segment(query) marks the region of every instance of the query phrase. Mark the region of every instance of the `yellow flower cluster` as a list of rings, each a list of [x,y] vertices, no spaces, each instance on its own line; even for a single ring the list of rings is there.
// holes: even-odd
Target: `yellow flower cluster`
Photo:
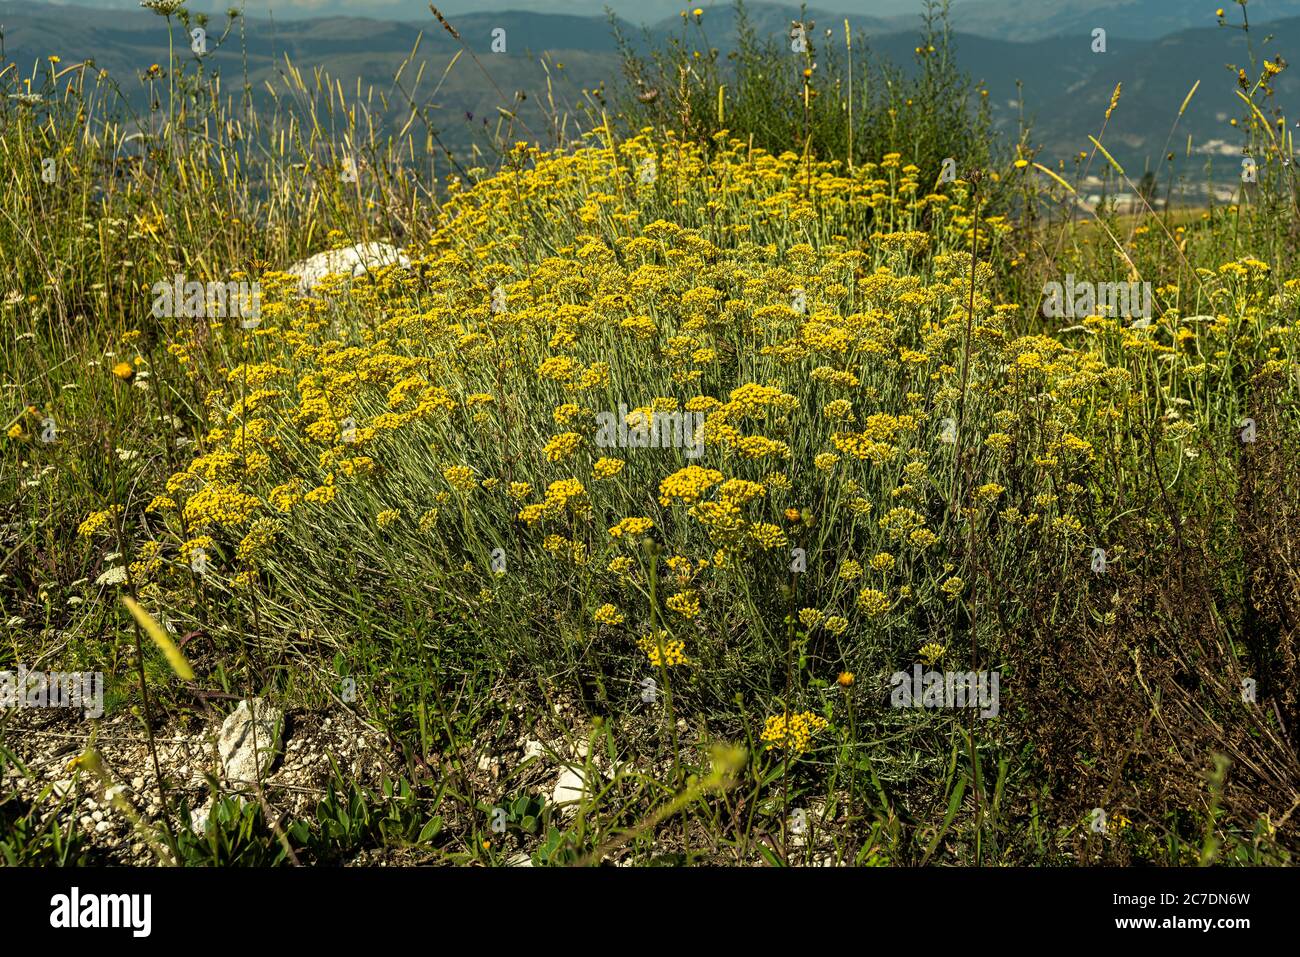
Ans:
[[[765,743],[765,750],[781,749],[792,755],[798,755],[807,751],[814,736],[829,726],[826,720],[810,711],[805,712],[768,716],[760,739]]]
[[[662,664],[666,667],[680,666],[689,664],[689,660],[686,655],[684,641],[680,640],[668,640],[661,631],[658,636],[646,636],[638,639],[638,647],[647,655],[650,665],[658,667]],[[661,644],[663,651],[662,659],[660,653]]]

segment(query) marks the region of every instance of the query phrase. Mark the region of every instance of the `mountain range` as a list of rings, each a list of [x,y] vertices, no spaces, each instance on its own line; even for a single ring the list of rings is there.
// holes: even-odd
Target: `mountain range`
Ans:
[[[1227,9],[1231,23],[1241,21],[1234,0],[951,0],[952,22],[962,32],[997,39],[1023,41],[1075,34],[1101,27],[1116,35],[1152,40],[1184,29],[1213,24],[1216,6]],[[702,9],[707,20],[732,8],[735,0],[441,0],[435,4],[446,16],[509,11],[604,18],[606,10],[635,25],[652,25],[678,17],[679,11]],[[352,17],[425,23],[430,17],[428,0],[190,0],[185,4],[189,9],[219,15],[232,6],[243,9],[250,18],[286,20],[328,17]],[[888,32],[914,30],[925,0],[815,0],[808,5],[812,19],[851,16],[855,22],[878,22]],[[1250,21],[1257,25],[1300,15],[1300,0],[1249,0]],[[69,0],[74,5],[122,11],[139,9],[138,0]],[[799,3],[786,4],[797,11]]]
[[[1230,66],[1251,68],[1248,41],[1257,57],[1300,51],[1300,0],[1251,0],[1251,18],[1272,12],[1294,14],[1245,32],[1216,25],[1214,10],[1201,10],[1199,0],[1089,0],[964,0],[953,4],[957,58],[963,69],[987,88],[998,128],[1014,137],[1022,118],[1032,122],[1032,144],[1048,164],[1091,148],[1087,136],[1098,132],[1117,83],[1123,85],[1120,101],[1106,127],[1105,143],[1135,179],[1169,150],[1188,151],[1223,168],[1240,164],[1241,133],[1228,122],[1243,113]],[[283,87],[286,57],[307,74],[319,65],[348,90],[372,85],[395,99],[430,103],[445,136],[462,145],[471,141],[469,130],[497,124],[497,108],[516,91],[530,91],[529,104],[519,111],[525,125],[545,126],[535,105],[548,89],[559,111],[574,113],[599,83],[614,84],[620,76],[620,61],[606,16],[522,11],[447,14],[492,79],[463,60],[442,79],[436,97],[427,100],[460,45],[428,14],[417,19],[382,19],[351,16],[283,17],[278,4],[275,20],[248,19],[242,38],[233,36],[204,61],[231,81],[246,70],[254,88]],[[148,11],[0,0],[0,43],[4,58],[27,76],[52,53],[67,64],[86,58],[113,73],[125,90],[142,89],[138,74],[168,55],[166,23]],[[885,15],[848,15],[855,30],[866,35],[868,55],[911,66],[917,26],[899,27],[898,4],[860,4]],[[687,41],[727,48],[734,42],[734,14],[730,4],[713,2],[704,15],[702,37],[676,13],[647,27],[643,41],[657,43],[685,28]],[[785,4],[747,4],[759,33],[781,34],[799,9]],[[425,72],[421,87],[412,87],[415,63],[404,74],[403,90],[393,88],[393,74],[418,41]],[[844,14],[831,11],[835,0],[825,0],[804,15],[821,29],[833,25],[841,37]],[[1300,77],[1288,69],[1273,81],[1277,102],[1291,106],[1300,92]],[[991,35],[990,24],[1016,15],[1017,27],[1003,36]],[[413,11],[416,4],[352,4],[349,8]],[[492,30],[506,30],[507,53],[491,53]],[[1201,84],[1171,137],[1180,104],[1197,81]],[[1094,53],[1093,29],[1107,30],[1106,53]],[[985,15],[978,33],[961,25]],[[630,21],[619,24],[633,38],[641,33]],[[339,4],[322,0],[313,7],[328,12]],[[209,30],[218,34],[225,17],[214,17]],[[657,4],[643,0],[635,6],[650,12]]]

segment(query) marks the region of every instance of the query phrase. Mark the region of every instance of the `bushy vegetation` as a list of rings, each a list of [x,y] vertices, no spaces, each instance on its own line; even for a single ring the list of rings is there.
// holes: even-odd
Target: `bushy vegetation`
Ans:
[[[106,671],[111,715],[132,712],[149,738],[171,720],[212,720],[207,692],[267,697],[292,710],[354,712],[390,742],[390,770],[374,789],[340,778],[308,816],[279,820],[271,797],[217,802],[204,839],[192,835],[181,799],[138,827],[161,858],[196,863],[339,862],[367,849],[400,849],[404,860],[499,863],[521,850],[538,862],[1003,863],[1288,863],[1297,843],[1296,630],[1299,619],[1300,281],[1283,251],[1294,226],[1293,176],[1268,118],[1248,115],[1262,175],[1228,208],[1078,216],[1076,184],[1038,162],[1025,139],[993,157],[979,98],[955,67],[936,11],[908,80],[811,33],[804,55],[746,32],[730,66],[708,46],[701,16],[688,13],[684,41],[629,69],[624,111],[560,150],[503,143],[499,168],[437,184],[423,179],[410,142],[368,134],[358,177],[340,175],[362,138],[306,115],[246,116],[176,59],[150,76],[163,105],[134,123],[114,113],[110,78],[52,61],[38,90],[1,68],[3,315],[9,410],[1,464],[4,663]],[[528,732],[569,738],[590,784],[576,818],[556,809],[528,763],[485,777],[480,763]],[[891,674],[924,667],[1000,674],[998,713],[891,707]],[[195,280],[259,282],[261,321],[154,317],[150,287],[180,272]],[[87,838],[15,792],[0,804],[0,852],[10,861],[76,861]],[[1155,315],[1135,319],[1102,309],[1062,322],[1044,316],[1041,291],[1069,274],[1092,283],[1151,282]],[[410,262],[304,289],[286,265],[307,252],[400,236]],[[122,594],[171,626],[196,677],[178,680],[169,632],[128,615]],[[663,422],[686,423],[673,448],[655,447]],[[612,442],[602,414],[616,413],[631,439]],[[0,716],[0,735],[22,736],[16,710]],[[104,784],[93,757],[74,773]]]
[[[784,36],[760,35],[742,1],[735,4],[735,48],[725,52],[712,44],[702,10],[682,11],[683,32],[646,56],[626,37],[619,37],[627,83],[617,103],[619,120],[632,130],[649,127],[675,131],[685,138],[706,143],[722,132],[777,155],[790,151],[828,161],[840,160],[849,168],[896,151],[925,171],[927,183],[937,176],[944,158],[959,158],[963,169],[985,168],[992,159],[987,93],[959,69],[945,1],[926,0],[913,69],[909,71],[873,55],[866,37],[854,31],[848,18],[820,25],[803,15]]]

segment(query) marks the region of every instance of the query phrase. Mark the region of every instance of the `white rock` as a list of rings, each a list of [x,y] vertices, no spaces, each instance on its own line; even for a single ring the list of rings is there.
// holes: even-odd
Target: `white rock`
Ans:
[[[519,852],[507,860],[507,866],[516,867],[534,867],[531,857],[526,852]]]
[[[326,275],[341,274],[353,277],[360,276],[372,268],[390,265],[410,267],[410,261],[401,250],[389,244],[380,242],[368,242],[336,250],[325,251],[294,264],[287,272],[300,278],[300,291],[305,293],[314,288]]]
[[[261,698],[243,700],[225,720],[218,735],[218,750],[227,779],[232,783],[254,783],[266,775],[278,752],[284,713]]]
[[[542,758],[545,754],[545,749],[541,742],[533,739],[527,739],[523,747],[522,758],[525,761],[531,758]]]
[[[561,773],[555,785],[550,798],[552,804],[557,806],[563,815],[568,816],[576,813],[578,802],[582,800],[584,789],[584,780],[582,774],[575,769],[566,767]]]

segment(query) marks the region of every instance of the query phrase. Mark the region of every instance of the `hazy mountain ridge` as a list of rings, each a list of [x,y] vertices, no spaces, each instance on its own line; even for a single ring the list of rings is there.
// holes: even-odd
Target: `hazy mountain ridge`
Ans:
[[[1107,126],[1106,143],[1135,177],[1162,155],[1180,103],[1198,79],[1202,83],[1168,149],[1184,152],[1188,133],[1200,154],[1230,156],[1243,135],[1226,122],[1242,110],[1227,63],[1247,66],[1246,36],[1210,24],[1150,40],[1108,31],[1106,54],[1092,53],[1091,28],[1027,43],[963,33],[954,36],[958,59],[973,78],[986,84],[999,128],[1014,132],[1019,121],[1016,80],[1023,80],[1026,118],[1033,123],[1033,143],[1043,147],[1044,162],[1067,158],[1089,146],[1087,137],[1099,129],[1116,83],[1123,83],[1121,101]],[[249,20],[245,31],[250,77],[258,90],[266,81],[279,88],[285,56],[306,72],[321,65],[347,89],[370,85],[389,91],[398,66],[419,40],[427,78],[415,97],[427,96],[459,44],[431,18],[419,24],[354,17],[266,21]],[[504,93],[545,90],[546,74],[538,60],[547,52],[558,105],[576,105],[583,90],[618,79],[621,67],[609,23],[602,17],[516,12],[480,12],[453,17],[456,27]],[[50,53],[59,53],[65,65],[87,57],[113,72],[127,90],[137,89],[130,77],[167,58],[166,23],[146,10],[115,11],[0,1],[5,54],[26,75]],[[464,126],[495,114],[501,98],[478,70],[465,60],[447,76],[436,105],[449,136],[459,141]],[[917,32],[880,32],[882,21],[850,20],[868,36],[865,54],[910,67]],[[725,7],[707,14],[702,39],[687,25],[685,37],[728,49],[734,42],[734,13]],[[1300,51],[1300,17],[1269,24],[1272,41],[1263,46],[1264,30],[1254,37],[1257,53]],[[754,4],[750,16],[761,35],[780,35],[794,7]],[[205,61],[231,78],[242,74],[243,55],[238,32]],[[1288,70],[1273,82],[1282,102],[1300,92],[1300,77]],[[680,17],[672,17],[648,29],[652,43],[682,32]],[[823,28],[837,25],[836,14],[810,10],[808,17],[818,22],[813,44],[825,42]],[[491,54],[491,34],[497,26],[507,30],[508,55]],[[533,99],[523,113],[525,124],[540,121]],[[622,20],[619,27],[634,41],[643,31]],[[208,30],[218,34],[223,21],[214,19]],[[1155,12],[1168,6],[1161,0],[1150,0]]]
[[[1111,34],[1151,40],[1190,28],[1213,25],[1216,6],[1224,6],[1232,23],[1241,21],[1236,4],[1219,0],[954,0],[951,4],[953,25],[962,32],[995,39],[1025,41],[1088,32],[1100,26]],[[680,10],[702,8],[708,21],[730,12],[735,0],[485,0],[441,0],[436,5],[449,17],[523,12],[604,19],[606,8],[622,19],[638,26],[677,19]],[[247,0],[242,5],[250,18],[289,22],[306,18],[356,17],[405,22],[433,22],[427,0]],[[919,23],[923,0],[821,0],[811,5],[810,16],[842,20],[847,14],[856,23],[876,22],[889,31],[913,30]],[[1252,24],[1260,25],[1300,15],[1300,0],[1252,0],[1248,8]],[[79,0],[80,4],[118,11],[139,10],[138,0]],[[227,0],[190,0],[187,7],[221,17],[230,4]],[[783,3],[778,6],[797,12],[798,3]],[[747,3],[752,10],[777,4]]]

